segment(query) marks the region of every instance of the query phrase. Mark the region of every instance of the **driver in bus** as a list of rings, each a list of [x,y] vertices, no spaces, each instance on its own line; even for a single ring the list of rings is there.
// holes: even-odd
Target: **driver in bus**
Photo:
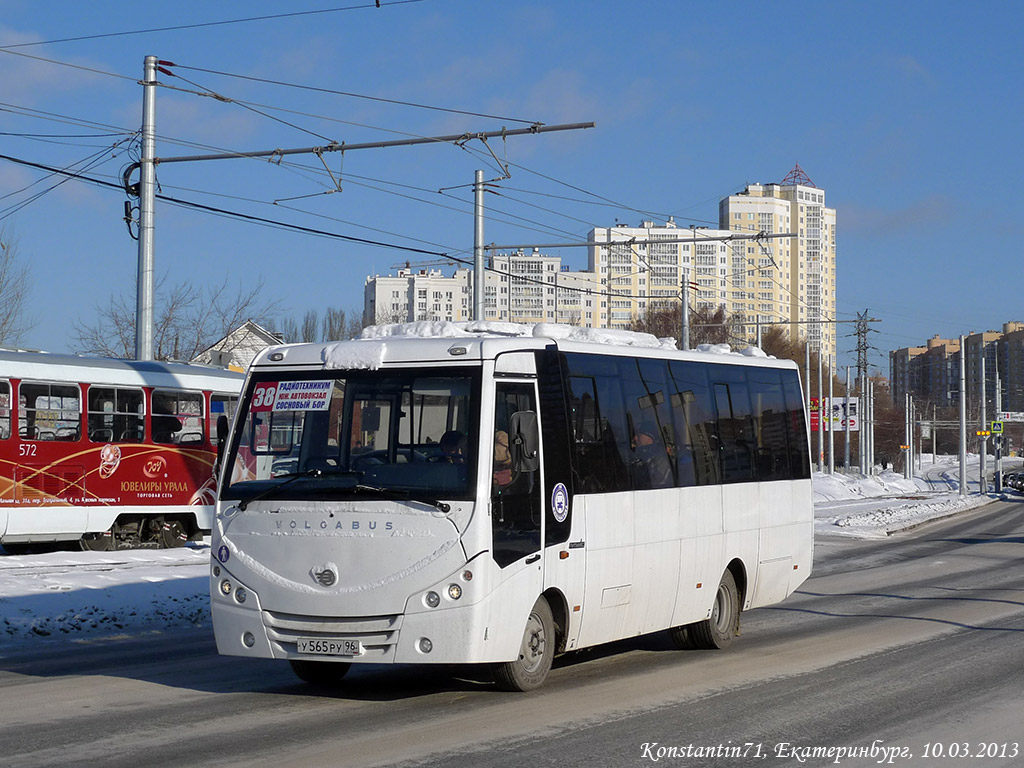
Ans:
[[[441,438],[439,443],[442,453],[443,458],[450,463],[457,464],[461,464],[465,463],[464,447],[466,442],[465,438],[459,430],[448,430]]]

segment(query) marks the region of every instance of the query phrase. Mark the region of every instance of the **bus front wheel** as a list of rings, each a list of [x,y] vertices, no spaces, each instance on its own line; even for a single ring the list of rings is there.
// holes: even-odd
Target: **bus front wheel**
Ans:
[[[673,630],[673,638],[680,632],[681,647],[696,649],[725,649],[739,632],[739,623],[740,603],[738,590],[732,573],[727,569],[723,575],[717,590],[711,615],[708,619]]]
[[[351,664],[347,662],[337,662],[311,661],[294,659],[289,661],[292,670],[301,680],[315,685],[326,686],[337,685],[349,671]]]
[[[540,597],[529,614],[518,655],[515,660],[499,664],[494,669],[495,682],[500,689],[508,691],[527,691],[539,687],[545,680],[551,668],[554,656],[556,640],[553,616],[549,605],[544,597]]]

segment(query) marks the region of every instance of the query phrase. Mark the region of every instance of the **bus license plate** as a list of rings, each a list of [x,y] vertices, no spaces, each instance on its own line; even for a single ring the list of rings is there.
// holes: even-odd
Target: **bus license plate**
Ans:
[[[363,648],[359,640],[333,638],[329,639],[315,638],[297,638],[297,651],[301,654],[347,656],[357,656],[363,654]]]

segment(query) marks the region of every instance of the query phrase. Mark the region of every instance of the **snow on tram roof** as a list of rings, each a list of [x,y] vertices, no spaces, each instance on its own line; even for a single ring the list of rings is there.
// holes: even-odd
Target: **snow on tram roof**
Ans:
[[[481,341],[491,339],[545,339],[595,345],[678,351],[673,338],[658,338],[648,333],[619,330],[590,328],[548,323],[526,324],[507,322],[472,321],[466,322],[436,321],[420,321],[408,323],[369,326],[353,341],[332,343],[322,348],[321,359],[325,368],[338,369],[377,369],[384,363],[389,341],[426,339],[467,340]],[[761,349],[752,346],[735,352],[727,345],[702,345],[693,351],[719,355],[734,354],[746,357],[767,357]]]

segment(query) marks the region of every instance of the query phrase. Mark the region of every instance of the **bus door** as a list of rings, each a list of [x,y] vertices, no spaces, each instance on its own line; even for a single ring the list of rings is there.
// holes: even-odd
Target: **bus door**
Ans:
[[[502,381],[495,384],[495,412],[491,451],[491,483],[490,510],[492,529],[492,557],[502,572],[501,582],[514,578],[518,582],[513,588],[516,594],[522,594],[528,611],[542,590],[543,580],[541,551],[543,523],[542,484],[538,440],[537,400],[534,381]]]

